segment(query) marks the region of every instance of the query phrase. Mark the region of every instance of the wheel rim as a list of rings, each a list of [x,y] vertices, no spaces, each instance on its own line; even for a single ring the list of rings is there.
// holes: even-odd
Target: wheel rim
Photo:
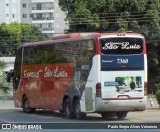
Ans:
[[[24,105],[26,110],[28,110],[28,100],[26,100]]]
[[[32,110],[29,108],[29,104],[27,98],[24,103],[24,109],[26,112],[30,112]]]

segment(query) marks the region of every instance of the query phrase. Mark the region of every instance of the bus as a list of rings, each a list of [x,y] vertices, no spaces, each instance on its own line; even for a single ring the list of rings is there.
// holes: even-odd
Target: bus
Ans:
[[[14,68],[13,81],[13,94],[15,107],[23,108],[23,111],[29,113],[34,111],[37,109],[46,109],[57,110],[64,114],[68,118],[82,119],[89,113],[96,113],[101,114],[102,118],[115,117],[122,119],[126,118],[128,112],[133,111],[145,111],[147,99],[145,95],[145,90],[147,87],[147,66],[146,43],[145,38],[141,34],[129,31],[128,32],[118,33],[71,33],[63,35],[55,36],[51,39],[46,41],[33,42],[20,45],[17,50]]]

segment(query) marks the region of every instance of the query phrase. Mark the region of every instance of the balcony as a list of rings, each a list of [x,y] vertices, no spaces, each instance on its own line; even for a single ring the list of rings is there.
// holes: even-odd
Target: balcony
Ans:
[[[50,33],[48,34],[54,33],[54,28],[50,28],[52,27],[48,28],[41,28],[42,33]]]
[[[43,3],[50,2],[54,2],[54,0],[32,0],[32,3]]]
[[[35,10],[54,10],[54,7],[45,6],[41,8],[36,7],[32,7],[32,11]]]
[[[47,27],[45,28],[41,28],[41,31],[53,31],[55,29],[52,27]]]
[[[31,24],[37,24],[50,23],[54,23],[54,20],[36,20],[38,21],[35,20],[31,22],[33,23]]]
[[[39,8],[35,7],[32,7],[32,14],[41,13],[53,13],[54,12],[54,8],[52,7],[48,8],[50,7]]]
[[[41,23],[54,23],[54,19],[53,14],[47,15],[49,14],[36,14],[38,15],[34,14],[32,18],[32,23],[34,24],[38,23],[36,24]]]
[[[38,21],[41,20],[39,21],[44,20],[54,20],[54,17],[33,17],[32,20]]]

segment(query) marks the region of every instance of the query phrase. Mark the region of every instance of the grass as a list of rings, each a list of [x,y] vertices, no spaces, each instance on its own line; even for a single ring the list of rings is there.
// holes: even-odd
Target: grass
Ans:
[[[156,95],[152,94],[148,94],[147,97],[150,98],[156,98]]]

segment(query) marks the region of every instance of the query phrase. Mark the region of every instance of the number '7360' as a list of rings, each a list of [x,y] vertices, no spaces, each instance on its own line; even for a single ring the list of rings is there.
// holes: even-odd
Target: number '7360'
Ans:
[[[128,63],[128,59],[117,59],[117,63],[120,64],[127,64]]]

